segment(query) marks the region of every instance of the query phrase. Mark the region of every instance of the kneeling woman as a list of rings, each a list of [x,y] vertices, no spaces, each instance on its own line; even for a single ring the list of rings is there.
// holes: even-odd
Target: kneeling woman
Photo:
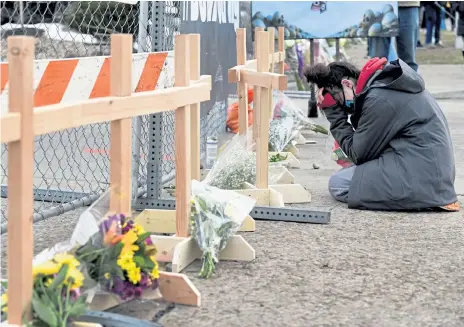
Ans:
[[[423,79],[403,61],[398,60],[387,63],[386,59],[372,58],[361,71],[347,63],[332,63],[327,66],[320,64],[307,68],[304,73],[308,81],[318,86],[318,104],[331,124],[330,130],[341,149],[354,164],[335,173],[329,181],[329,190],[335,199],[348,203],[349,208],[380,210],[408,210],[437,208],[456,212],[460,208],[454,187],[455,175],[455,166],[453,148],[447,121],[441,109],[436,101],[425,88]],[[351,115],[349,123],[347,115]]]

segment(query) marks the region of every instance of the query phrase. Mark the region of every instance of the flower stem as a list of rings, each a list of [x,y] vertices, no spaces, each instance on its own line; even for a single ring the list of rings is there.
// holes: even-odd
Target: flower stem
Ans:
[[[65,308],[65,314],[63,318],[62,325],[62,327],[66,327],[67,326],[67,322],[70,310],[68,309],[70,293],[70,287],[68,284],[66,291]]]

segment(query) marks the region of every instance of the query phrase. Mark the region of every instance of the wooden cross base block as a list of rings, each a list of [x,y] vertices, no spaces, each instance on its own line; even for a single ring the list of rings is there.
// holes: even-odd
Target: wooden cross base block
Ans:
[[[196,242],[191,236],[187,237],[167,236],[155,236],[151,236],[152,241],[158,249],[156,261],[161,262],[168,262],[172,263],[172,271],[177,273],[183,270],[194,261],[202,258],[202,252],[199,248]],[[255,258],[255,251],[245,240],[241,235],[234,235],[229,240],[226,247],[219,254],[219,261],[253,261]]]
[[[192,306],[201,306],[201,295],[197,288],[193,284],[186,275],[177,273],[165,272],[160,271],[159,284],[159,289],[153,290],[146,290],[143,295],[143,298],[152,300],[157,299],[163,299],[167,302]],[[95,311],[104,311],[122,304],[124,303],[119,296],[112,294],[96,294],[89,305],[89,309]]]
[[[146,209],[139,214],[135,219],[136,223],[140,224],[146,231],[156,234],[176,234],[176,219],[175,221],[176,211],[174,210],[152,209]],[[239,231],[244,232],[255,232],[255,221],[251,216],[247,216],[244,221],[244,222]]]
[[[243,184],[247,189],[239,190],[234,191],[247,196],[248,196],[256,200],[256,205],[261,206],[284,207],[285,204],[306,203],[311,202],[311,195],[299,184],[287,184],[269,185],[267,189],[260,189],[253,185],[248,183]]]

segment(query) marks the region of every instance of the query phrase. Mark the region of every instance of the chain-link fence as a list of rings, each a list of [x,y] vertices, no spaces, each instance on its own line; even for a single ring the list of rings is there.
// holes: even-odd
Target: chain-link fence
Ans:
[[[140,1],[136,4],[99,1],[1,1],[1,62],[7,61],[7,37],[13,35],[24,35],[33,36],[37,39],[35,59],[55,59],[110,55],[110,45],[109,41],[111,33],[131,33],[134,37],[134,52],[168,51],[173,49],[174,37],[179,31],[181,20],[181,1]],[[109,153],[109,123],[100,123],[40,136],[35,138],[34,199],[34,221],[43,220],[91,203],[108,188]],[[158,116],[158,124],[153,115],[133,118],[133,188],[135,197],[140,197],[155,184],[161,186],[175,178],[174,143],[175,127],[174,114],[170,112]],[[207,136],[216,136],[225,130],[226,112],[226,101],[217,101],[209,113],[201,119],[201,150],[204,157]],[[1,154],[1,196],[6,199],[8,182],[7,169],[7,146],[2,143]],[[3,234],[6,230],[6,201],[2,201],[1,212],[1,230]],[[159,175],[153,176],[153,165],[148,162],[154,155],[159,156]],[[215,81],[222,80],[222,74],[211,72]],[[172,87],[172,79],[168,78],[162,87]],[[155,139],[155,128],[159,133],[159,140]]]
[[[180,17],[179,2],[141,2],[134,4],[98,1],[43,1],[39,2],[25,1],[1,1],[1,62],[6,61],[7,51],[7,37],[13,35],[25,35],[37,37],[35,59],[51,59],[109,55],[110,49],[109,38],[112,33],[130,33],[134,35],[134,52],[151,52],[158,42],[163,42],[165,48],[171,50],[173,46],[173,36],[179,30],[180,20],[169,19],[169,26],[152,18],[161,16],[155,11],[163,9],[166,17]],[[108,187],[108,179],[109,123],[103,123],[80,127],[37,137],[35,141],[34,195],[35,205],[34,221],[54,216],[92,202]],[[133,163],[134,173],[132,173],[141,194],[147,178],[147,164],[149,137],[149,116],[134,118]],[[8,178],[7,173],[7,146],[2,144],[1,155],[2,159],[1,170],[2,198],[7,197]],[[6,230],[6,201],[2,201],[1,215],[2,233]],[[171,84],[173,79],[166,79]],[[168,88],[173,85],[163,85]]]

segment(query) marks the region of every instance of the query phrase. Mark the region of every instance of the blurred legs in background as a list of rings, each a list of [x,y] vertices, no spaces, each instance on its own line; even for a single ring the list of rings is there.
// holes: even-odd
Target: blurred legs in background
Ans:
[[[399,33],[397,37],[397,49],[398,57],[408,64],[413,69],[417,72],[418,66],[415,61],[416,53],[416,47],[418,38],[419,18],[419,7],[400,7],[398,12],[399,22]],[[391,48],[391,38],[387,37],[372,37],[369,47],[370,57],[382,57],[389,58],[389,60],[394,60],[396,56]]]
[[[396,39],[397,39],[397,49],[398,57],[408,64],[411,68],[417,71],[418,67],[417,63],[415,62],[416,54],[416,47],[418,39],[419,19],[419,7],[399,7],[399,34]]]

